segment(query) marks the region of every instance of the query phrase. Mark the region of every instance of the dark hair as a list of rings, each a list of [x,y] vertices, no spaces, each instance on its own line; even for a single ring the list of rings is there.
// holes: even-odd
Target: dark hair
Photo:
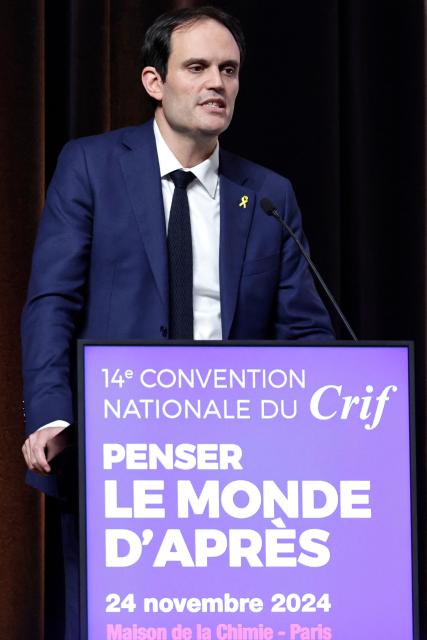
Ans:
[[[203,6],[195,8],[187,8],[170,11],[159,16],[147,31],[141,51],[141,58],[143,66],[154,66],[164,82],[167,74],[167,66],[170,53],[170,39],[174,30],[184,25],[194,23],[206,19],[213,19],[226,27],[232,34],[238,46],[240,53],[240,63],[242,64],[245,57],[246,48],[244,35],[239,21],[234,17],[219,8],[211,6]]]

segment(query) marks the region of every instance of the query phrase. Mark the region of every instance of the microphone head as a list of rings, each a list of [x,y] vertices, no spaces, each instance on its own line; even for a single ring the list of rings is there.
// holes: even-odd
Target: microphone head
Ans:
[[[260,202],[262,208],[267,215],[273,215],[277,210],[277,208],[272,202],[269,198],[262,198]]]

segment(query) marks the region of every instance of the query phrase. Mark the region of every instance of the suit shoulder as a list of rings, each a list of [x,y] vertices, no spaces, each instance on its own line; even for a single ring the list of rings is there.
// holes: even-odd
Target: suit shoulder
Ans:
[[[129,138],[135,137],[147,127],[148,123],[144,125],[132,126],[117,129],[102,133],[72,139],[65,144],[64,148],[71,147],[82,147],[86,150],[99,149],[104,148],[113,147],[124,142]]]
[[[155,150],[155,141],[153,127],[153,121],[152,119],[140,125],[126,127],[99,134],[72,139],[65,145],[61,153],[62,156],[71,157],[84,155],[87,159],[92,158],[92,160],[98,162],[113,156],[127,149],[138,149],[142,148],[152,154]]]
[[[155,142],[152,121],[149,121],[142,125],[127,127],[104,133],[72,139],[65,144],[58,158],[57,169],[67,171],[74,166],[78,170],[85,166],[87,171],[92,175],[103,175],[103,171],[111,170],[112,164],[122,153],[132,149],[142,148],[150,155],[155,154]]]

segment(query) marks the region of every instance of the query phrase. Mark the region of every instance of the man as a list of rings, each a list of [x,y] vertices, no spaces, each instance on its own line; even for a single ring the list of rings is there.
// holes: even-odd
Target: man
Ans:
[[[213,7],[179,10],[160,17],[147,32],[143,52],[145,64],[141,80],[150,97],[156,102],[155,120],[144,125],[70,142],[62,152],[48,194],[35,249],[28,299],[23,316],[24,384],[28,434],[22,450],[31,473],[30,483],[57,496],[59,491],[49,461],[61,448],[66,426],[74,423],[73,364],[76,338],[161,340],[170,337],[204,339],[333,339],[329,318],[316,292],[307,265],[291,238],[284,238],[278,222],[266,216],[259,204],[262,197],[270,197],[299,237],[303,238],[299,211],[290,184],[277,174],[219,149],[218,138],[231,121],[239,86],[239,70],[246,50],[240,27],[232,17]],[[192,173],[186,186],[175,183],[183,169]],[[188,262],[190,266],[190,301],[186,295],[188,275]],[[176,276],[184,261],[187,276]]]

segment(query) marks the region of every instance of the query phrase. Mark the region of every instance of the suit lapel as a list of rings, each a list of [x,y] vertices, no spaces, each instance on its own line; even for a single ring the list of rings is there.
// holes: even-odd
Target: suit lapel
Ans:
[[[165,221],[160,173],[154,136],[152,121],[129,132],[122,142],[126,148],[120,159],[122,169],[133,209],[144,246],[160,296],[166,307],[168,306],[168,272]]]
[[[228,339],[230,334],[236,306],[242,268],[245,255],[247,241],[252,220],[255,202],[255,192],[240,183],[235,182],[227,176],[226,166],[221,161],[220,170],[220,286],[222,329],[223,339]]]
[[[168,305],[168,270],[165,221],[160,174],[152,122],[150,121],[144,125],[127,132],[123,140],[124,148],[120,160],[124,177],[142,240],[160,296],[167,309]],[[227,153],[220,153],[220,285],[222,332],[224,340],[229,337],[235,311],[243,262],[256,199],[255,191],[245,186],[245,176],[236,177],[234,164]]]

